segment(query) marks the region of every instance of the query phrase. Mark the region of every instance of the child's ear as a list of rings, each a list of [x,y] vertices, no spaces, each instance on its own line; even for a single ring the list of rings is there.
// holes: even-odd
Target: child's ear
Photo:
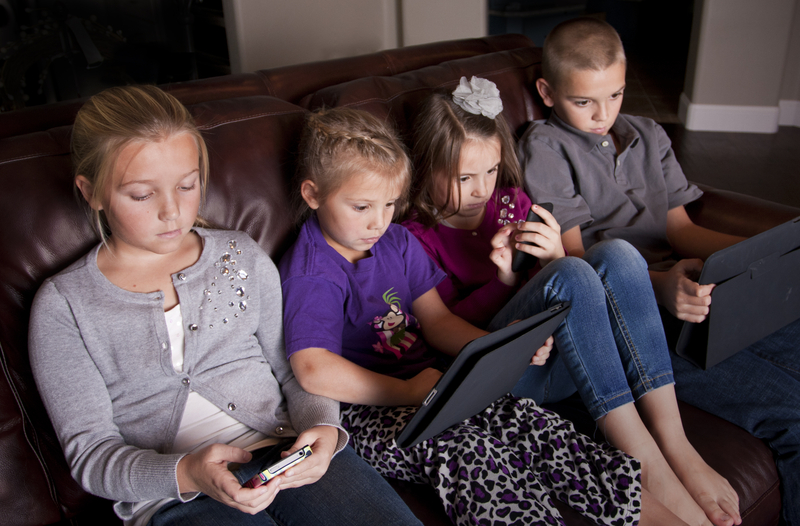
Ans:
[[[93,185],[84,175],[78,175],[75,179],[75,183],[84,198],[91,208],[98,211],[103,209],[102,205],[99,200],[94,196]]]
[[[554,96],[554,92],[548,82],[543,78],[538,78],[536,81],[536,87],[538,92],[542,98],[544,104],[548,107],[553,107],[555,102]]]
[[[308,205],[311,209],[315,210],[319,208],[320,204],[318,198],[318,190],[317,186],[313,181],[309,180],[304,180],[301,184],[300,190],[302,198]]]

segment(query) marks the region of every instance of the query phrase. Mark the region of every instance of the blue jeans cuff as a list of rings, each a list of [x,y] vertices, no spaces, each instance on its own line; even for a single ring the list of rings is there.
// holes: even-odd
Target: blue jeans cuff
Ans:
[[[636,400],[639,400],[641,397],[650,392],[667,385],[675,385],[674,376],[671,369],[659,374],[657,374],[631,387],[631,390]]]

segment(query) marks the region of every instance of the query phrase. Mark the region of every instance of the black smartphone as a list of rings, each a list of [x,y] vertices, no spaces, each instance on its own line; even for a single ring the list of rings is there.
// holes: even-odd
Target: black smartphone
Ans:
[[[300,462],[312,454],[310,446],[306,445],[301,449],[271,465],[246,482],[243,486],[253,488],[259,487],[278,475]]]
[[[512,262],[512,272],[518,272],[530,269],[538,262],[536,257],[519,250],[518,249]],[[531,206],[526,219],[526,222],[543,222],[542,218],[536,214]],[[548,202],[549,203],[540,203],[536,205],[552,213],[553,211],[553,204]],[[529,245],[533,245],[534,243],[522,242]]]

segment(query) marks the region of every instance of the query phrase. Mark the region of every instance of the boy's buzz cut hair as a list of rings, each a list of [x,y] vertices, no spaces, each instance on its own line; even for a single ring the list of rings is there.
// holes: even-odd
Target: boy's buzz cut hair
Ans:
[[[619,62],[625,63],[626,59],[622,43],[617,31],[606,22],[595,18],[583,17],[573,19],[560,23],[547,35],[543,47],[542,69],[544,79],[553,87],[559,84],[570,70],[592,70],[601,71]]]

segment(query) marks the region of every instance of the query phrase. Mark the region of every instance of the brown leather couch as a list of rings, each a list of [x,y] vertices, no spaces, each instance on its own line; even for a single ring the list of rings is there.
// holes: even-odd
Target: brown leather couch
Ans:
[[[294,239],[289,210],[288,181],[294,171],[296,150],[305,112],[320,106],[345,105],[367,109],[394,121],[403,134],[407,134],[419,101],[436,87],[452,88],[462,75],[478,75],[496,82],[502,94],[506,116],[518,132],[532,119],[544,116],[532,83],[540,74],[540,50],[522,35],[507,36],[438,43],[363,56],[166,86],[190,107],[208,143],[211,162],[211,180],[203,215],[219,227],[245,230],[277,260]],[[79,105],[78,101],[0,114],[0,213],[2,257],[0,284],[0,524],[117,524],[108,502],[85,493],[72,478],[39,397],[30,371],[27,349],[28,315],[33,296],[43,280],[71,263],[98,242],[73,194],[69,149],[70,124]],[[689,438],[708,462],[731,482],[739,494],[745,526],[777,525],[781,503],[778,480],[771,452],[763,443],[731,424],[682,403],[684,422]],[[706,194],[689,208],[692,217],[702,225],[748,236],[799,215],[800,210],[733,193],[706,188]],[[430,488],[406,484],[394,484],[426,525],[449,524]],[[590,434],[594,429],[579,406],[567,402],[555,408],[576,420]],[[571,513],[564,511],[569,525],[589,524]]]

